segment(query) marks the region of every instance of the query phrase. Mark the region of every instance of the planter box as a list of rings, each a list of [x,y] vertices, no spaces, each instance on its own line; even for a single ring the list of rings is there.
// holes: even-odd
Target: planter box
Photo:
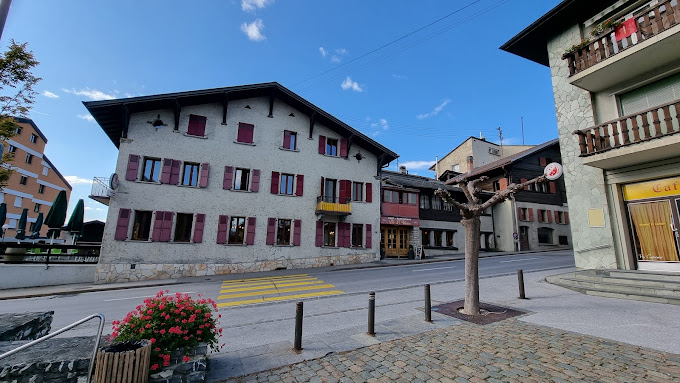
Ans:
[[[150,376],[149,383],[197,383],[206,381],[207,373],[207,362],[206,357],[208,350],[207,344],[201,344],[185,353],[190,357],[190,361],[184,362],[183,358],[185,354],[182,348],[176,350],[171,354],[169,366],[163,367],[157,372],[152,372]]]
[[[152,343],[146,339],[141,341],[117,343],[110,346],[100,348],[96,357],[96,364],[94,378],[95,383],[147,383],[149,378],[150,356]]]

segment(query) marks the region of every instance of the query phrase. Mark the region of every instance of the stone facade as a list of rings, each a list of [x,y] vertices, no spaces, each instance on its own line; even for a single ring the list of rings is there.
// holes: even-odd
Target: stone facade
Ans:
[[[26,313],[16,313],[0,314],[0,342],[28,340],[35,340],[48,334],[50,330],[54,312],[50,311],[48,312]]]
[[[177,349],[171,354],[169,366],[162,367],[161,371],[157,372],[152,372],[150,376],[149,383],[201,383],[206,381],[207,373],[207,361],[206,356],[208,352],[207,345],[202,344],[186,352],[182,349]],[[190,357],[189,361],[183,361],[184,354]]]

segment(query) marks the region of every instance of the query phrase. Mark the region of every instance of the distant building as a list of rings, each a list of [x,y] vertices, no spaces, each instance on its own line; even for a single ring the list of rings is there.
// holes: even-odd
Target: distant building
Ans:
[[[104,222],[97,220],[90,221],[84,222],[83,227],[83,235],[78,238],[78,243],[88,242],[97,243],[101,243],[103,236],[105,224]]]
[[[6,140],[6,147],[0,145],[2,154],[12,153],[15,159],[8,164],[14,169],[7,185],[0,192],[0,201],[7,204],[7,217],[6,224],[10,227],[5,231],[5,236],[8,240],[16,235],[16,228],[23,209],[28,208],[27,237],[33,230],[33,226],[39,213],[46,215],[59,191],[64,190],[68,199],[72,190],[71,186],[44,153],[47,139],[34,122],[30,119],[15,117],[16,121],[19,125],[16,135]],[[48,228],[44,224],[41,229],[41,236],[46,236]]]
[[[439,159],[437,163],[428,169],[437,172],[436,178],[439,178],[444,172],[451,171],[455,173],[465,173],[477,167],[491,163],[500,159],[517,153],[523,151],[532,147],[532,145],[500,145],[490,142],[483,138],[470,137],[455,148],[443,157]]]

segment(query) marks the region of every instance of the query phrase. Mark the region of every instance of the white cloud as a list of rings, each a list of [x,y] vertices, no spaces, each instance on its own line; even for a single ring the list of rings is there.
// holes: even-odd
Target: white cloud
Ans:
[[[357,92],[363,92],[364,90],[359,84],[351,79],[348,75],[347,77],[343,82],[341,85],[342,89],[345,90],[351,89]]]
[[[348,54],[348,50],[344,48],[339,48],[335,49],[336,54],[334,54],[330,57],[331,62],[337,63],[341,62],[343,57],[341,56],[344,56]],[[322,51],[322,56],[325,57],[328,53],[329,52],[324,49],[323,53]]]
[[[89,114],[83,114],[81,115],[77,115],[77,117],[85,120],[89,122],[93,122],[95,121],[94,117]]]
[[[90,184],[92,183],[92,179],[81,178],[77,176],[66,176],[64,177],[70,184],[74,185],[83,184]]]
[[[270,4],[274,2],[274,0],[242,0],[241,3],[241,7],[243,11],[248,12],[252,12],[256,10],[256,9],[260,9],[264,8]]]
[[[249,24],[244,22],[241,26],[241,30],[247,35],[250,40],[255,41],[261,41],[267,38],[262,33],[263,28],[264,30],[264,25],[261,19],[257,19]]]
[[[72,88],[73,89],[62,89],[64,92],[80,96],[84,96],[94,101],[115,99],[115,96],[98,90],[86,88],[86,89],[77,90]],[[117,91],[113,93],[118,93]]]
[[[348,53],[347,49],[343,48],[338,48],[337,50],[336,48],[336,53],[340,55],[346,55]]]
[[[42,95],[49,98],[58,98],[60,97],[56,94],[46,90],[42,92]]]
[[[399,74],[392,74],[392,77],[396,79],[403,80],[405,80],[409,78],[405,75]]]
[[[375,122],[371,122],[370,126],[373,130],[374,131],[370,134],[374,137],[376,137],[382,133],[388,130],[389,130],[389,124],[387,120],[383,118],[381,118]],[[370,117],[366,119],[370,121]]]
[[[436,163],[434,162],[436,161],[408,161],[398,164],[401,166],[405,166],[407,170],[420,170],[427,169]]]
[[[445,99],[430,112],[422,114],[416,116],[416,118],[420,120],[435,116],[441,112],[447,104],[448,104],[452,101],[449,99]]]
[[[328,53],[328,51],[323,47],[319,47],[319,52],[321,53],[322,57],[326,57]]]

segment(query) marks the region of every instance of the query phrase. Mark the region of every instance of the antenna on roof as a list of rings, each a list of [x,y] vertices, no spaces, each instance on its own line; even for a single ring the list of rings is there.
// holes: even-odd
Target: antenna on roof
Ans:
[[[521,124],[522,140],[522,145],[525,145],[524,137],[523,120],[523,115],[521,118]]]
[[[501,159],[503,156],[503,142],[502,129],[503,128],[499,127],[497,129],[499,133],[498,135],[500,143],[501,155]]]

